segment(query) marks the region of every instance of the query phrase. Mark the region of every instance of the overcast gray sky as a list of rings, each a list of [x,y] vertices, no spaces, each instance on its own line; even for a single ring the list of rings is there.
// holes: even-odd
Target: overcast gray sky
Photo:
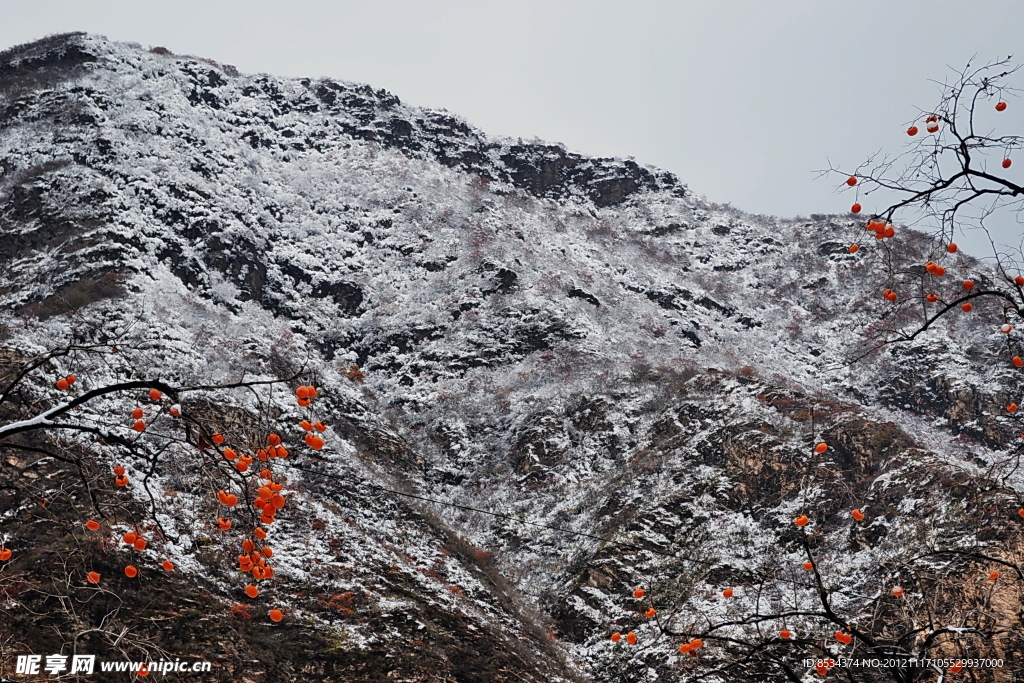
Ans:
[[[815,179],[814,171],[832,164],[851,169],[877,149],[898,150],[906,141],[905,126],[921,110],[935,104],[939,91],[936,84],[976,55],[975,64],[1024,52],[1024,3],[1020,0],[699,0],[610,2],[606,0],[424,0],[243,2],[178,0],[164,3],[130,1],[36,0],[7,4],[0,28],[0,46],[5,47],[58,32],[81,30],[233,64],[243,71],[289,76],[326,76],[386,88],[409,104],[448,109],[489,133],[557,141],[581,153],[628,157],[673,171],[696,192],[747,211],[787,216],[846,211],[852,202],[852,193],[835,194],[836,182]],[[1021,123],[1024,98],[1006,113]]]

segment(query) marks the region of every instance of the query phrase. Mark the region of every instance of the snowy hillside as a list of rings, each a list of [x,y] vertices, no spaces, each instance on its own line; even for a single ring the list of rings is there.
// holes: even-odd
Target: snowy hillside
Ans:
[[[77,373],[83,391],[129,377],[189,386],[301,375],[319,388],[316,416],[329,426],[323,451],[304,449],[291,387],[275,388],[282,407],[268,413],[255,391],[219,389],[184,406],[227,434],[281,433],[294,455],[285,464],[292,497],[273,530],[278,573],[264,590],[290,617],[273,631],[257,620],[191,621],[205,612],[222,614],[244,598],[216,529],[213,497],[194,452],[137,462],[130,490],[137,511],[152,510],[165,538],[155,547],[181,570],[151,583],[175,626],[133,624],[168,652],[214,658],[216,680],[694,680],[784,680],[786,665],[811,681],[802,658],[854,652],[832,639],[813,580],[820,575],[835,608],[862,629],[880,633],[906,616],[887,595],[892,584],[928,600],[932,589],[957,596],[960,577],[989,574],[991,557],[1020,557],[1022,473],[1000,467],[1021,430],[1002,407],[1020,397],[1021,382],[1003,355],[999,312],[985,307],[854,363],[872,344],[864,334],[893,321],[911,325],[921,311],[885,301],[878,251],[896,247],[934,259],[934,245],[905,229],[893,243],[848,250],[863,235],[863,221],[834,216],[792,220],[750,215],[696,197],[671,174],[623,160],[582,157],[556,145],[490,138],[453,114],[416,108],[368,85],[247,75],[209,61],[73,34],[17,48],[0,57],[0,373],[55,346],[116,347],[118,352],[70,354],[46,365],[47,376]],[[73,469],[1,445],[0,536],[11,547],[39,546],[36,563],[10,564],[33,584],[52,557],[40,533],[78,537],[87,501]],[[11,612],[0,624],[0,660],[23,652],[55,653],[67,644],[34,630],[31,615]],[[63,399],[46,381],[0,415],[0,425]],[[80,409],[97,420],[131,412],[126,396],[109,395]],[[951,277],[995,277],[968,257],[945,255]],[[990,610],[1002,620],[1020,618],[1019,581]],[[817,572],[802,571],[807,552],[792,519],[807,513]],[[39,527],[25,485],[50,502],[55,527]],[[112,577],[124,562],[115,546],[88,553]],[[117,447],[97,441],[105,497]],[[1007,669],[1022,668],[1019,637],[1000,645]],[[646,619],[631,591],[641,585],[659,616]],[[792,612],[786,623],[743,620],[744,613]],[[910,558],[951,547],[965,552],[930,559],[925,573]],[[787,650],[776,634],[786,627],[812,643]],[[680,654],[677,647],[698,636],[706,643],[698,658]],[[172,421],[154,413],[151,434],[170,433]],[[609,634],[633,630],[639,644],[611,643]],[[850,680],[881,680],[877,671],[848,669]],[[106,614],[94,604],[74,628]],[[365,384],[347,377],[352,364],[365,372]],[[57,448],[78,448],[65,436],[51,436]]]

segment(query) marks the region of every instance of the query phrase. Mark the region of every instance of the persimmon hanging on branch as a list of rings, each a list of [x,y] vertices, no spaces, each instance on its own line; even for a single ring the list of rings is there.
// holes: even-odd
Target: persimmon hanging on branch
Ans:
[[[1011,166],[1014,153],[1024,148],[1024,137],[1011,128],[1016,121],[1003,114],[1020,91],[1011,84],[1019,68],[1006,59],[978,67],[967,66],[943,85],[938,103],[910,124],[902,141],[893,132],[892,145],[903,145],[900,153],[876,154],[854,169],[830,168],[822,174],[839,174],[843,191],[855,188],[857,205],[869,228],[882,238],[898,219],[931,237],[920,261],[921,243],[907,244],[880,239],[869,249],[858,250],[861,259],[877,256],[885,271],[885,292],[901,292],[896,313],[876,333],[879,344],[912,340],[944,316],[970,313],[980,301],[997,302],[1009,324],[1024,317],[1024,251],[1000,244],[1008,239],[1004,227],[1019,224],[1024,215],[1024,179]],[[959,251],[957,238],[970,234],[983,235],[991,247],[991,255],[978,255],[991,262],[997,277],[980,272],[974,262]],[[963,283],[961,290],[946,282],[934,282],[951,269]],[[920,123],[932,135],[918,136]]]
[[[121,513],[126,486],[140,487],[154,500],[147,483],[168,443],[191,447],[197,467],[206,468],[206,487],[225,486],[214,496],[221,507],[215,524],[223,533],[246,527],[260,543],[250,541],[242,568],[257,581],[271,578],[275,571],[267,562],[275,553],[263,544],[268,532],[253,524],[257,515],[263,524],[270,524],[287,502],[269,465],[260,470],[258,478],[245,474],[255,458],[242,450],[236,430],[215,431],[208,423],[217,419],[184,409],[177,401],[185,395],[244,388],[251,391],[258,387],[293,383],[303,372],[290,377],[199,386],[175,386],[161,379],[96,379],[84,371],[85,388],[75,387],[76,375],[37,381],[51,373],[54,360],[86,353],[104,355],[107,347],[67,347],[52,350],[9,371],[0,387],[0,405],[9,409],[0,425],[0,449],[11,449],[72,466],[79,473],[94,520],[83,515],[81,526],[88,532],[113,532],[112,540],[123,542],[122,548],[133,554],[131,562],[118,566],[118,573],[131,580],[158,566],[168,573],[176,568],[170,560],[158,557],[170,537],[159,521],[156,501],[144,519],[134,515],[125,520]],[[82,584],[99,587],[112,558],[100,553],[94,559],[100,566],[79,568]],[[289,455],[277,434],[269,434],[270,450],[262,449],[261,461]],[[118,421],[103,419],[111,404],[127,394],[128,404]],[[89,473],[102,469],[112,473],[115,490],[95,483]],[[0,575],[6,568],[5,562],[18,555],[0,543]],[[73,450],[61,447],[64,434],[92,436],[75,442]],[[311,432],[324,433],[329,428],[311,413]],[[306,407],[317,394],[314,385],[306,385]],[[317,434],[311,448],[322,449],[327,442]],[[96,467],[102,459],[114,459],[109,470]],[[284,613],[274,609],[270,619],[280,622]],[[258,488],[262,494],[250,503],[250,494]],[[129,467],[140,475],[133,484]],[[224,460],[232,466],[225,472]],[[54,396],[51,386],[61,393]]]

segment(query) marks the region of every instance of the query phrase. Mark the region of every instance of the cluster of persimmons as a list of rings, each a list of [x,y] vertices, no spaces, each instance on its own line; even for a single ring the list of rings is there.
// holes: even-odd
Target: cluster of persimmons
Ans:
[[[232,512],[243,498],[252,493],[250,503],[259,515],[260,526],[254,526],[240,543],[242,553],[238,557],[238,570],[252,579],[244,588],[244,595],[254,600],[261,594],[255,583],[274,577],[274,568],[267,561],[275,555],[267,541],[268,533],[265,527],[274,523],[277,513],[286,506],[287,500],[281,493],[284,484],[276,480],[272,469],[274,460],[288,457],[289,453],[280,435],[272,433],[267,436],[266,442],[251,455],[232,445],[224,434],[214,432],[201,441],[200,450],[212,447],[233,466],[244,482],[236,493],[221,489],[215,495],[221,508],[216,515],[216,528],[223,532],[242,526],[236,523],[243,515],[233,517]],[[138,578],[149,542],[138,526],[124,533],[111,529],[105,530],[102,523],[89,518],[83,524],[88,533],[113,533],[137,556],[124,566],[123,573],[129,579]],[[148,429],[147,419],[155,418],[163,411],[164,397],[162,392],[154,388],[145,395],[150,401],[145,407],[138,405],[130,412],[130,428],[140,436]],[[304,418],[298,427],[305,432],[305,444],[312,449],[319,450],[326,444],[321,434],[328,430],[321,420]],[[303,385],[294,390],[299,407],[309,408],[318,392],[313,385]],[[126,487],[131,483],[127,467],[117,463],[112,469],[115,487]],[[77,379],[74,374],[55,381],[56,389],[70,392]],[[184,416],[182,405],[176,403],[166,406],[166,414],[181,420]],[[100,584],[102,577],[98,571],[88,571],[84,578],[88,584]],[[0,543],[0,562],[10,561],[15,552]],[[268,610],[268,619],[279,623],[285,614],[277,608]],[[163,570],[169,572],[175,569],[173,561],[156,559]],[[255,460],[264,466],[256,473],[249,471]]]

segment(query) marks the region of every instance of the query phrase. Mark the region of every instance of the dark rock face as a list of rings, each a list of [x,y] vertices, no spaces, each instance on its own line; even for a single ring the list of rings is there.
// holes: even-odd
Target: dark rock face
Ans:
[[[123,284],[124,278],[123,274],[109,272],[96,278],[88,277],[61,286],[53,294],[19,309],[19,313],[33,316],[44,319],[57,315],[72,313],[79,309],[102,300],[121,298],[127,293]]]
[[[240,291],[239,301],[263,301],[265,284],[267,280],[267,270],[264,256],[255,243],[241,236],[232,237],[230,241],[225,241],[221,235],[213,234],[205,242],[204,264],[227,277]]]
[[[513,271],[500,267],[494,275],[497,285],[495,289],[491,290],[486,290],[485,293],[490,293],[499,292],[504,293],[510,291],[515,285],[518,278],[517,274]]]
[[[568,297],[581,299],[590,303],[596,307],[600,307],[600,302],[596,297],[581,289],[577,288],[573,288],[568,291]]]
[[[1006,406],[1017,400],[1024,383],[1018,380],[1000,396],[994,396],[975,387],[960,385],[937,368],[934,358],[948,350],[944,344],[930,349],[912,348],[894,350],[893,355],[900,360],[895,377],[881,389],[881,395],[888,405],[897,409],[911,408],[918,413],[947,421],[954,434],[963,438],[973,439],[991,448],[997,449],[1020,438],[1019,430],[1013,422],[993,417],[1006,414]]]
[[[498,174],[501,180],[509,179],[517,186],[539,197],[561,198],[569,196],[578,188],[599,207],[613,206],[624,201],[632,194],[642,189],[648,190],[661,189],[664,183],[674,184],[675,179],[668,176],[661,178],[630,161],[602,168],[600,164],[568,152],[559,147],[515,145],[500,157],[508,175]]]
[[[325,283],[321,282],[313,288],[312,295],[316,298],[323,298],[330,297],[340,308],[345,315],[350,317],[358,316],[364,299],[362,289],[357,285],[350,282],[343,282]]]
[[[96,57],[84,49],[75,39],[85,35],[84,33],[72,33],[52,36],[28,45],[14,47],[0,54],[0,89],[9,99],[15,99],[18,94],[45,88],[71,74],[78,73],[78,67],[95,61]]]

